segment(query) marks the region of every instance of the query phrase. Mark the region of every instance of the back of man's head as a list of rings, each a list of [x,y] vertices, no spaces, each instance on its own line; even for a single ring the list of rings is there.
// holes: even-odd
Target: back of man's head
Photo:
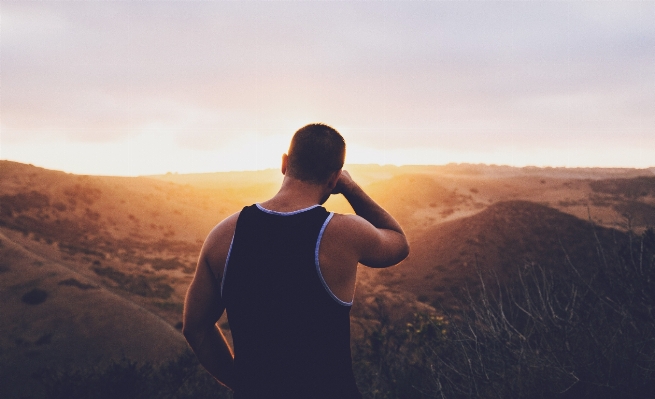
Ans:
[[[341,169],[345,160],[345,142],[342,136],[332,127],[322,124],[310,124],[299,129],[293,136],[288,153],[287,175],[297,179],[315,184],[322,184],[328,181],[332,173]]]

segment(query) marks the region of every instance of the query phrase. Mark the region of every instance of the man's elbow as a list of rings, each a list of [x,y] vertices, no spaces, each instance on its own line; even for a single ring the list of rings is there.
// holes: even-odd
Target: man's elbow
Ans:
[[[399,246],[396,252],[396,256],[394,257],[392,265],[395,265],[407,258],[410,252],[410,248],[409,244],[406,239],[399,245]]]
[[[186,340],[190,343],[189,341],[192,340],[193,334],[192,329],[187,325],[189,324],[184,323],[182,329],[182,333]]]
[[[198,328],[194,328],[193,325],[187,322],[183,322],[182,333],[189,345],[193,348],[197,346],[202,339],[202,332]]]
[[[385,255],[381,258],[361,261],[361,263],[369,267],[378,268],[385,268],[397,265],[405,259],[406,259],[410,251],[409,245],[406,241],[404,244],[392,247],[391,251],[387,250]]]
[[[405,240],[400,252],[399,257],[398,263],[405,259],[409,256],[410,252],[410,248],[409,244],[407,240]]]
[[[393,252],[395,256],[394,257],[395,264],[399,263],[406,258],[407,258],[410,252],[410,248],[409,243],[405,234],[402,231],[395,234],[393,238],[392,244]]]

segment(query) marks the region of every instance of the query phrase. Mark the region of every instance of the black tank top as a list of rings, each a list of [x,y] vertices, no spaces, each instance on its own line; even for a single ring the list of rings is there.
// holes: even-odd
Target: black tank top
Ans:
[[[236,376],[234,399],[348,399],[361,398],[353,375],[350,345],[350,303],[342,302],[330,291],[321,274],[318,262],[318,252],[322,235],[332,215],[319,205],[298,211],[286,213],[274,212],[255,204],[244,208],[240,213],[226,263],[221,292],[226,308],[234,345],[234,363]]]

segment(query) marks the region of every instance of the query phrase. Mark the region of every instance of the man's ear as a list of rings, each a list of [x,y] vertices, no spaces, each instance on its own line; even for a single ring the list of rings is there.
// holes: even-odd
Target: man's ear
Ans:
[[[333,190],[335,188],[338,181],[340,177],[342,171],[340,168],[340,170],[333,172],[328,181],[328,183],[330,190]]]
[[[281,171],[283,175],[286,175],[286,173],[288,165],[288,156],[285,152],[282,156],[282,158]]]

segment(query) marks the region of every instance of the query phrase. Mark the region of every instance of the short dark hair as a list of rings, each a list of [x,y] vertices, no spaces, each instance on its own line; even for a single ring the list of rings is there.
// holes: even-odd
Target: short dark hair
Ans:
[[[345,142],[342,136],[333,128],[324,124],[317,123],[304,126],[295,133],[291,141],[288,153],[287,174],[291,177],[316,184],[325,183],[333,172],[340,170],[343,166],[345,159]]]

